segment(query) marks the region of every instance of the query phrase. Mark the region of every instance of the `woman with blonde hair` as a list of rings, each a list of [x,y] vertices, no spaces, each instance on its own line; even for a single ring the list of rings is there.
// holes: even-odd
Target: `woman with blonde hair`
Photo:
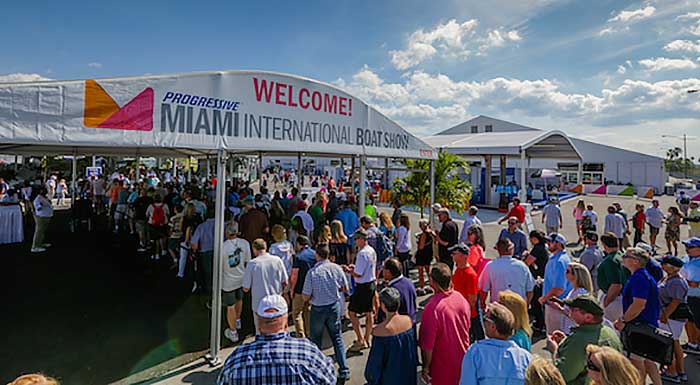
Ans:
[[[389,216],[386,212],[381,212],[379,215],[379,223],[380,221],[379,230],[391,239],[394,239],[396,233],[394,224]]]
[[[638,371],[624,355],[611,347],[592,345],[588,345],[586,348],[588,358],[586,366],[591,385],[639,385],[643,383]]]
[[[7,385],[59,385],[59,383],[56,379],[42,375],[42,374],[35,373],[33,374],[26,374],[21,376],[17,378],[11,382]]]
[[[552,362],[542,357],[536,356],[530,363],[525,374],[525,385],[567,385],[562,375]]]
[[[566,279],[570,282],[572,289],[566,297],[565,299],[572,299],[582,295],[593,295],[592,280],[589,270],[585,265],[577,262],[570,262],[566,271]],[[564,305],[557,300],[554,300],[548,303],[548,304],[563,313],[565,317],[563,323],[563,331],[566,335],[570,334],[571,328],[578,325],[569,318],[571,311],[568,306]]]
[[[343,223],[339,220],[333,220],[330,225],[331,236],[329,241],[330,255],[331,262],[341,265],[345,265],[349,264],[350,249],[348,243],[348,238],[344,232]]]
[[[320,229],[318,233],[318,238],[317,236],[316,244],[323,243],[330,243],[331,237],[332,239],[332,234],[331,227],[328,225],[323,225]]]
[[[530,326],[527,303],[520,295],[510,290],[499,292],[499,298],[498,302],[510,310],[514,317],[515,321],[513,329],[515,333],[509,339],[513,341],[520,347],[528,351],[531,351],[531,339],[533,332]]]

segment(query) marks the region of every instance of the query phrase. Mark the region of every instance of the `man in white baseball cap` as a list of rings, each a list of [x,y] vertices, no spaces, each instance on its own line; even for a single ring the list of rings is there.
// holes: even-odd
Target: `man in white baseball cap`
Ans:
[[[550,233],[546,240],[548,249],[551,255],[545,267],[542,295],[538,301],[543,305],[551,299],[555,297],[563,300],[571,289],[571,285],[566,276],[568,267],[570,260],[566,250],[566,240],[564,236],[558,233]],[[563,314],[550,306],[545,306],[545,323],[548,335],[553,334],[557,330],[563,330]]]
[[[239,346],[227,359],[217,381],[217,385],[227,385],[257,383],[265,384],[280,383],[288,384],[307,383],[329,385],[336,384],[336,374],[333,360],[322,353],[315,344],[307,339],[291,337],[287,331],[288,315],[288,308],[286,300],[280,295],[274,294],[263,297],[255,310],[255,317],[258,318],[260,333],[255,337],[255,341]]]

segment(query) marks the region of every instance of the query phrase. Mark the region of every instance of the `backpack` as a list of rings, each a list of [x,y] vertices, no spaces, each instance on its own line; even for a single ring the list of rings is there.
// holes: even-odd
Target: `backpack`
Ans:
[[[680,199],[680,204],[686,205],[690,204],[690,198],[688,196],[684,196],[684,197]]]
[[[388,237],[388,236],[377,229],[375,233],[375,252],[376,250],[378,260],[383,261],[394,256],[394,246],[395,242]]]
[[[153,213],[151,219],[151,224],[156,227],[160,227],[165,225],[166,222],[164,210],[163,205],[165,204],[158,205],[154,204],[153,207],[154,208]]]

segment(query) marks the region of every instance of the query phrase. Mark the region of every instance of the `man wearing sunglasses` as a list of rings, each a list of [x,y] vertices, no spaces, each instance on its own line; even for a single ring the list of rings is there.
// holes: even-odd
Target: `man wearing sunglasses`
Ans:
[[[694,322],[686,322],[686,331],[688,335],[688,343],[683,345],[685,353],[700,354],[700,237],[694,237],[682,242],[686,248],[688,259],[679,274],[687,280],[689,288],[688,291],[688,305],[694,316]]]
[[[578,297],[561,301],[571,309],[570,317],[579,326],[572,329],[571,334],[567,336],[559,330],[547,339],[547,349],[553,353],[554,363],[563,376],[567,384],[573,385],[586,384],[587,373],[586,368],[587,358],[586,347],[590,344],[602,346],[609,346],[622,352],[622,345],[619,338],[613,329],[603,324],[604,309],[593,296],[578,296]]]

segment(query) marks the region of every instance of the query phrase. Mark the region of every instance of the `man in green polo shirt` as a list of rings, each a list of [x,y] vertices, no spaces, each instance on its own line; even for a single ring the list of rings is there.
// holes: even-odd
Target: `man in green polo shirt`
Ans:
[[[554,363],[561,373],[567,385],[582,385],[589,384],[586,367],[587,361],[586,347],[590,344],[611,347],[621,352],[623,347],[621,341],[613,329],[603,324],[604,310],[593,296],[578,296],[578,297],[561,301],[571,309],[571,318],[579,326],[571,329],[571,333],[568,337],[562,331],[557,331],[547,339],[547,349],[553,353]]]
[[[599,287],[603,293],[599,301],[603,305],[605,318],[612,322],[618,320],[623,314],[622,297],[621,293],[625,283],[631,274],[622,264],[622,253],[619,249],[619,240],[614,233],[606,233],[601,236],[605,256],[598,267],[597,274],[597,282]]]

